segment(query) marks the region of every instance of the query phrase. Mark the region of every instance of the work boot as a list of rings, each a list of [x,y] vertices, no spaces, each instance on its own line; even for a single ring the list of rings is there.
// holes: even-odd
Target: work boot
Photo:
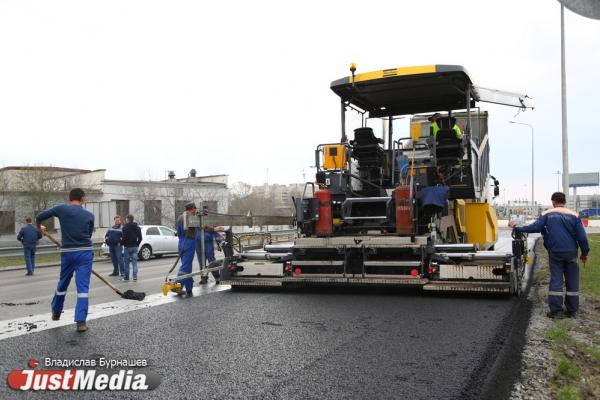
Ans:
[[[571,311],[567,310],[565,313],[565,317],[570,318],[576,318],[577,316],[577,311]]]
[[[76,331],[79,332],[84,332],[88,330],[87,326],[85,321],[78,321],[77,324]]]
[[[53,310],[51,319],[54,321],[56,321],[60,320],[61,312],[54,312]]]
[[[107,276],[119,276],[119,274],[117,273],[112,273]]]
[[[548,318],[553,319],[560,319],[564,318],[564,315],[562,311],[550,311],[546,314]]]
[[[28,272],[24,275],[27,276],[31,276],[34,274],[32,272]]]
[[[201,285],[206,284],[207,284],[208,280],[208,277],[202,277],[200,280],[199,284]]]

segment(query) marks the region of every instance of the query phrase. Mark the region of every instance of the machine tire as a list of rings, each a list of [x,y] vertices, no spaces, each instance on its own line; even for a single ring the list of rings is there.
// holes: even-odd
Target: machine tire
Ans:
[[[143,261],[146,261],[150,259],[152,255],[152,248],[148,245],[143,245],[138,254],[138,258]]]

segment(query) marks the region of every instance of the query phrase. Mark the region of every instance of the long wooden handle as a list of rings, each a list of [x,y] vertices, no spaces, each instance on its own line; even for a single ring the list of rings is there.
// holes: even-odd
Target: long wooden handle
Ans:
[[[118,294],[122,296],[124,294],[116,288],[112,283],[107,280],[102,276],[92,269],[92,273],[104,283],[108,286],[114,291]],[[61,247],[61,243],[49,234],[46,230],[42,230],[42,234],[45,236],[55,244],[59,247]]]
[[[43,235],[47,237],[50,241],[54,243],[56,246],[61,247],[61,243],[53,237],[44,229],[43,228],[42,233]]]
[[[98,273],[94,270],[92,268],[92,273],[104,283],[112,289],[118,294],[122,296],[124,294],[115,287],[117,286],[115,286],[105,278]]]

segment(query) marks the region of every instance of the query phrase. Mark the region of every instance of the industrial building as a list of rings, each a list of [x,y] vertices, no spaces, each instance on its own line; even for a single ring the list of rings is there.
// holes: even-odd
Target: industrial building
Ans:
[[[114,216],[118,214],[122,216],[131,213],[140,224],[150,224],[174,226],[177,216],[181,214],[187,201],[202,202],[210,210],[222,213],[227,213],[229,201],[228,175],[198,176],[193,168],[185,178],[177,178],[171,170],[166,180],[124,180],[106,179],[106,169],[89,170],[46,166],[10,166],[0,169],[0,235],[11,235],[17,232],[26,217],[33,217],[40,211],[49,207],[66,201],[70,188],[81,187],[87,194],[85,207],[94,213],[96,228],[95,236],[102,236],[105,229],[112,225]],[[59,230],[58,220],[54,219],[44,222],[50,230]]]

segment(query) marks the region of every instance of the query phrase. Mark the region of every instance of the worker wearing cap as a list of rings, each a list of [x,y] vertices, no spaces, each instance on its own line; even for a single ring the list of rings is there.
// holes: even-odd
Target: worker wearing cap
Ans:
[[[178,249],[181,259],[181,265],[179,269],[178,275],[182,275],[191,273],[194,256],[197,250],[197,245],[200,235],[200,229],[193,227],[189,227],[185,229],[184,219],[186,214],[193,216],[197,215],[197,209],[195,203],[190,202],[185,205],[185,212],[177,219],[176,226],[179,240]],[[182,280],[181,283],[184,287],[187,295],[191,297],[193,286],[193,278],[189,277]]]
[[[91,236],[94,230],[94,215],[83,207],[85,200],[85,192],[81,189],[77,188],[70,191],[68,203],[57,205],[40,213],[36,217],[38,229],[42,229],[41,222],[51,217],[57,217],[60,222],[62,242],[61,251],[61,267],[59,279],[54,297],[51,302],[52,320],[59,320],[63,309],[67,289],[74,274],[77,288],[77,299],[74,318],[77,324],[77,332],[83,332],[87,330],[86,322],[88,311],[89,286],[92,269],[93,253]]]
[[[437,137],[437,134],[441,128],[440,127],[438,121],[442,118],[441,114],[437,113],[436,113],[427,119],[431,122],[431,128],[433,137]],[[452,127],[451,129],[455,132],[457,140],[458,139],[462,139],[463,135],[463,134],[459,126],[455,122]]]
[[[509,226],[518,232],[539,233],[545,230],[544,243],[548,251],[551,276],[548,295],[549,311],[546,315],[551,318],[563,317],[563,302],[566,308],[566,317],[575,317],[579,307],[579,268],[577,260],[578,246],[581,251],[580,259],[585,263],[589,252],[589,246],[587,237],[581,221],[575,212],[566,208],[566,197],[564,193],[556,192],[551,197],[553,208],[545,211],[536,221],[529,225],[518,227],[514,221],[509,222]],[[566,285],[566,293],[563,293],[563,279]]]

